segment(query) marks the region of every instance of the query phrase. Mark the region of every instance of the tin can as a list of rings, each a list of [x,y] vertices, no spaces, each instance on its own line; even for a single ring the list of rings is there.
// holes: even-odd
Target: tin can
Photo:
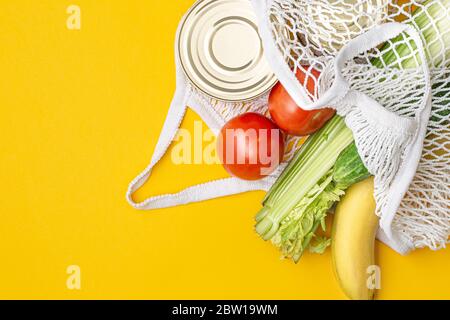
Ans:
[[[183,71],[190,82],[199,90],[209,96],[219,100],[233,102],[250,100],[258,97],[270,90],[277,81],[264,56],[262,41],[258,33],[257,20],[249,0],[198,0],[187,14],[182,24],[178,37],[178,54]]]

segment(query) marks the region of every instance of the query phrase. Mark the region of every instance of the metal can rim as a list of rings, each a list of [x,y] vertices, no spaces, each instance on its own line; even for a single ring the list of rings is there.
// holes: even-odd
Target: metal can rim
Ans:
[[[206,90],[200,85],[195,81],[186,69],[185,63],[181,57],[182,55],[182,47],[181,38],[183,34],[183,30],[186,28],[186,24],[188,20],[196,9],[205,2],[212,1],[214,0],[197,0],[189,9],[184,16],[180,25],[179,29],[177,33],[176,41],[177,49],[177,60],[181,67],[183,73],[186,77],[190,84],[196,89],[208,97],[219,101],[236,103],[237,102],[246,102],[254,100],[267,94],[274,87],[278,80],[273,71],[268,76],[272,79],[268,83],[267,88],[261,90],[250,96],[246,97],[233,99],[216,96],[212,94]]]

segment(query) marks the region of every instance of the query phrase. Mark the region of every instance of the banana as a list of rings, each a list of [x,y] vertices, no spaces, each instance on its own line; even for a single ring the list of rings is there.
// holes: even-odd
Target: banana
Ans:
[[[342,289],[348,298],[355,300],[370,300],[374,299],[374,290],[368,288],[367,281],[369,276],[367,272],[368,268],[375,264],[374,249],[375,238],[379,222],[378,218],[375,214],[375,201],[373,197],[374,186],[373,185],[373,178],[369,178],[354,185],[347,190],[346,194],[341,200],[338,205],[334,216],[332,236],[332,255],[334,268],[336,277]]]

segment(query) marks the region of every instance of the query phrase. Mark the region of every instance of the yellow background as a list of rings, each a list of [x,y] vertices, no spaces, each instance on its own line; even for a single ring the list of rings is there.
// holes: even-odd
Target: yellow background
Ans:
[[[253,231],[253,217],[264,193],[258,192],[169,209],[147,212],[134,211],[126,202],[124,195],[128,184],[149,161],[175,87],[174,76],[173,40],[178,22],[194,0],[146,1],[78,0],[74,2],[50,0],[30,1],[4,0],[0,2],[0,193],[0,253],[0,298],[140,298],[204,299],[247,298],[288,299],[343,298],[332,272],[329,250],[324,256],[306,254],[299,265],[279,260],[279,254],[271,245],[260,240]],[[435,252],[423,249],[403,258],[380,243],[377,250],[382,271],[382,289],[379,298],[450,298],[450,250]],[[149,184],[136,196],[140,199],[162,192],[174,192],[184,186],[227,175],[220,166],[174,166],[167,156],[158,168]],[[82,12],[82,30],[75,31],[66,29],[66,8],[71,4],[80,5]],[[80,265],[82,290],[66,289],[66,268],[70,265]],[[190,111],[182,125],[189,129],[198,117]]]

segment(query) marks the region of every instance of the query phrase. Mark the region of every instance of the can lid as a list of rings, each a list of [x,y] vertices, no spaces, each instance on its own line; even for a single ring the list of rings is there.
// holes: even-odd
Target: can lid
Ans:
[[[227,101],[243,101],[255,98],[270,90],[277,81],[264,56],[262,42],[259,36],[255,15],[248,0],[198,0],[188,13],[181,28],[178,40],[178,51],[182,68],[191,83],[201,91],[211,97]]]

